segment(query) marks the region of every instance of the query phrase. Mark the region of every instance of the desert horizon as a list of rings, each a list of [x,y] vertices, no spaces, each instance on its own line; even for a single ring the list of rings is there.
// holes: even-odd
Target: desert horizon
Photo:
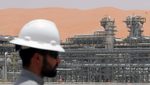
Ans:
[[[150,22],[150,10],[125,10],[111,7],[107,7],[91,9],[85,9],[87,10],[79,9],[61,8],[56,8],[52,7],[54,8],[35,8],[31,9],[15,8],[4,9],[0,9],[0,35],[9,35],[14,36],[18,35],[18,34],[20,30],[24,24],[31,20],[36,19],[42,18],[54,21],[56,24],[60,32],[61,38],[63,41],[67,38],[71,37],[75,35],[84,34],[93,34],[94,31],[99,30],[103,30],[102,26],[101,28],[99,21],[102,20],[100,19],[106,16],[111,16],[112,19],[115,19],[115,25],[117,26],[116,29],[117,31],[115,36],[119,38],[123,38],[127,37],[128,33],[128,29],[123,21],[125,20],[127,16],[133,15],[137,15],[142,16],[146,18],[146,23],[144,23],[143,31],[144,29],[143,35],[148,36],[150,36],[150,30],[149,32]]]

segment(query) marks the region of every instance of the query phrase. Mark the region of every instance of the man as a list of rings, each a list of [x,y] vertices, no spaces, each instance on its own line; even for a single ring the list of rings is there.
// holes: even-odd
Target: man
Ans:
[[[20,32],[18,38],[15,38],[9,42],[12,43],[16,45],[16,50],[19,51],[19,54],[21,58],[22,62],[23,69],[20,75],[15,84],[16,85],[42,85],[44,84],[43,79],[45,77],[55,77],[57,73],[56,69],[59,63],[60,63],[60,59],[58,58],[59,52],[64,52],[64,49],[60,46],[60,42],[59,33],[55,24],[51,21],[46,20],[42,19],[39,19],[31,21],[25,25],[24,26]]]

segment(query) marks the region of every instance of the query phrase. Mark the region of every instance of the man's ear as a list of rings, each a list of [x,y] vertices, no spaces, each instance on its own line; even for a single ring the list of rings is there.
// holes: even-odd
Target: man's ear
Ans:
[[[34,53],[33,58],[32,58],[36,65],[37,64],[38,64],[42,62],[42,56],[38,53]]]

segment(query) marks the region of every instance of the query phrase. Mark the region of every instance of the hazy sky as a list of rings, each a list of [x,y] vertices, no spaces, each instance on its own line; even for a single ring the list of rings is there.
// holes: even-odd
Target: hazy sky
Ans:
[[[35,8],[52,7],[58,7],[71,8],[88,9],[102,7],[114,7],[124,9],[150,9],[150,0],[0,0],[0,7],[1,9],[6,8]]]

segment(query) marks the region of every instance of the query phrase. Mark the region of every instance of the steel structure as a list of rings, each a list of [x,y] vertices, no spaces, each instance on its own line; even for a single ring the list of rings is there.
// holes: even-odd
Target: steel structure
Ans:
[[[142,36],[142,32],[141,28],[142,28],[145,21],[145,18],[144,18],[140,16],[128,16],[124,22],[125,22],[127,26],[130,30],[130,34],[127,38],[123,39],[116,38],[114,32],[116,32],[115,20],[114,20],[109,17],[105,17],[100,21],[101,25],[104,29],[104,31],[97,31],[93,33],[95,34],[89,35],[77,35],[71,38],[68,38],[66,42],[62,43],[66,50],[66,53],[61,53],[62,59],[62,63],[60,67],[63,67],[63,71],[59,71],[58,79],[60,78],[64,80],[65,81],[88,82],[150,82],[150,37],[148,36]]]
[[[143,36],[142,35],[143,29],[142,31],[143,25],[146,21],[147,20],[143,17],[139,16],[128,16],[125,21],[124,21],[129,29],[129,33],[130,31],[128,38],[130,41],[131,39],[131,43],[133,39],[136,39],[140,41],[141,39],[142,41]]]
[[[103,27],[104,31],[100,31],[100,30],[94,32],[94,34],[84,35],[76,35],[73,37],[69,38],[64,42],[62,42],[62,46],[65,48],[66,52],[60,54],[61,62],[61,63],[58,69],[58,73],[57,77],[52,79],[47,79],[46,77],[45,81],[64,82],[137,82],[135,83],[140,82],[140,83],[145,82],[150,82],[150,37],[148,36],[143,36],[142,33],[143,31],[141,30],[146,19],[144,17],[140,16],[128,16],[124,22],[125,22],[130,31],[129,36],[126,36],[128,37],[124,39],[116,38],[115,36],[116,28],[115,24],[115,20],[110,17],[105,17],[101,19],[100,24]],[[11,43],[10,45],[7,41],[10,39],[6,38],[8,39],[3,39],[1,41],[1,48],[0,46],[1,52],[1,65],[0,63],[1,69],[1,74],[6,74],[4,75],[0,75],[0,79],[4,80],[13,81],[16,79],[20,71],[21,67],[21,62],[19,58],[17,53],[14,52],[14,47]],[[2,42],[6,40],[7,40],[6,44]]]

